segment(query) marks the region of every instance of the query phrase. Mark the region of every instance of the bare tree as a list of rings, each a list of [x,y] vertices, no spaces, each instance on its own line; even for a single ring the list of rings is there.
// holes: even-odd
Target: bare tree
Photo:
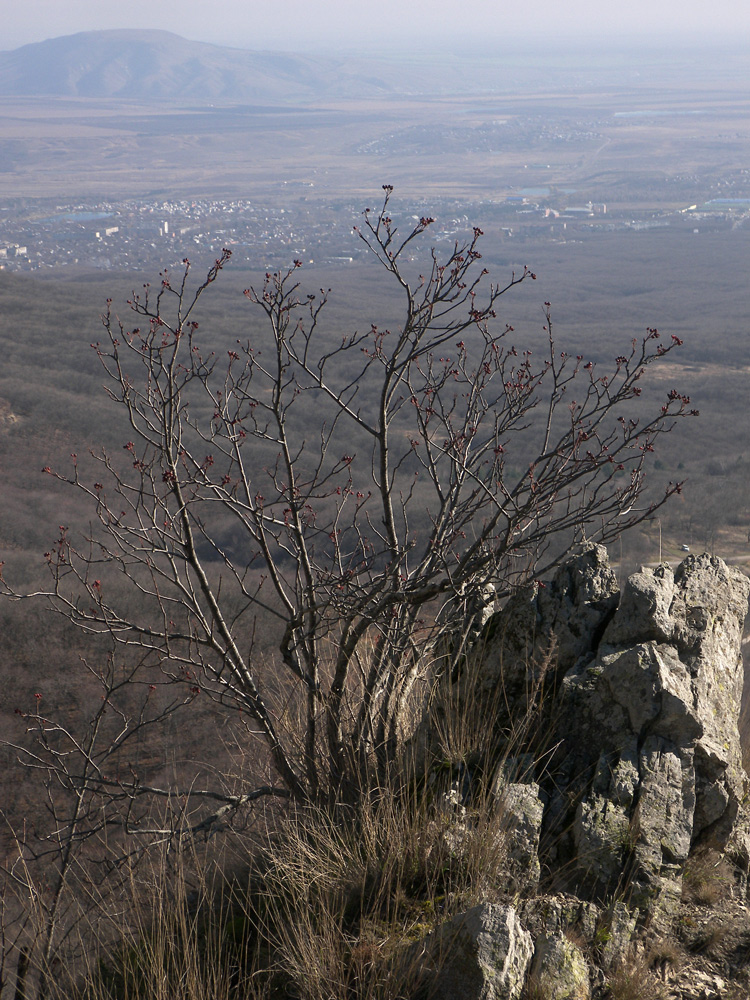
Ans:
[[[177,280],[165,272],[158,288],[147,287],[129,301],[136,325],[124,324],[108,306],[103,343],[95,344],[113,399],[125,411],[131,430],[122,455],[97,454],[100,472],[93,482],[76,465],[71,474],[54,473],[89,500],[98,518],[85,545],[63,530],[47,557],[53,581],[47,597],[84,631],[109,636],[115,650],[162,680],[184,685],[184,702],[199,695],[244,713],[252,738],[261,741],[272,762],[272,778],[240,796],[218,796],[223,810],[269,794],[310,802],[337,802],[362,781],[382,781],[397,750],[415,685],[429,673],[436,630],[463,633],[490,585],[498,599],[551,569],[577,534],[609,541],[654,512],[680,485],[671,483],[659,498],[643,501],[645,465],[658,437],[690,411],[688,398],[673,390],[649,417],[633,415],[645,372],[680,342],[662,343],[655,329],[630,345],[607,372],[556,347],[546,304],[547,351],[541,356],[514,347],[512,327],[494,324],[500,297],[535,276],[527,268],[503,286],[492,284],[480,261],[480,229],[443,256],[420,245],[430,217],[402,235],[388,212],[392,189],[388,185],[380,211],[366,211],[356,234],[391,280],[402,322],[390,330],[371,324],[334,342],[323,334],[327,293],[305,294],[299,282],[299,262],[244,293],[265,322],[222,358],[208,349],[196,319],[199,301],[230,259],[225,250],[198,287],[191,286],[188,261]],[[263,671],[252,644],[253,624],[260,615],[278,623],[278,663],[275,672]],[[115,785],[124,798],[170,790],[146,787],[135,773]],[[299,711],[300,728],[292,734],[280,721],[281,702]],[[124,603],[110,570],[117,569],[136,595]],[[84,776],[89,789],[101,774],[90,767]]]

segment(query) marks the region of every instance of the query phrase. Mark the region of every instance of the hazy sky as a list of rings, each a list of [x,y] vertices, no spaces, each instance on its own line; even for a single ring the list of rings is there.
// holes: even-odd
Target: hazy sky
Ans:
[[[634,0],[617,4],[607,0],[532,0],[526,3],[506,0],[469,0],[461,5],[457,0],[213,0],[0,0],[0,49],[9,49],[46,38],[88,30],[130,27],[168,29],[188,38],[247,48],[303,49],[342,46],[383,54],[391,43],[400,49],[407,47],[416,50],[429,43],[474,43],[486,55],[489,44],[510,44],[522,38],[548,50],[558,38],[568,40],[572,36],[594,36],[614,42],[662,37],[665,44],[725,38],[737,42],[750,39],[750,5],[739,0]]]

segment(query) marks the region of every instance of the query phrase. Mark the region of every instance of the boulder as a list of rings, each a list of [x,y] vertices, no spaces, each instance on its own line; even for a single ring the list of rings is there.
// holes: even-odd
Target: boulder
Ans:
[[[531,993],[548,1000],[589,1000],[591,994],[588,967],[581,949],[563,933],[543,935],[536,940],[533,962],[530,975]]]
[[[562,934],[574,941],[579,940],[595,944],[604,919],[602,910],[594,903],[569,894],[561,893],[541,893],[526,897],[518,907],[524,927],[529,930],[536,941],[543,936],[550,937]]]
[[[534,950],[531,934],[523,928],[517,912],[513,907],[496,904],[481,904],[463,912],[439,927],[424,941],[424,951],[427,962],[435,971],[435,983],[429,994],[437,1000],[517,1000],[521,995]]]

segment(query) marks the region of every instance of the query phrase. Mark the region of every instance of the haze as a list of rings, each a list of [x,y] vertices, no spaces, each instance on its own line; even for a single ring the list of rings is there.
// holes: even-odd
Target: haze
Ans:
[[[217,336],[244,337],[243,289],[300,259],[307,288],[333,288],[327,333],[333,343],[363,324],[398,322],[352,229],[366,206],[377,206],[384,182],[395,186],[391,207],[400,227],[428,214],[436,253],[445,254],[477,224],[484,231],[482,256],[496,281],[531,265],[539,278],[503,312],[522,343],[538,344],[543,302],[553,302],[556,334],[565,348],[606,364],[649,326],[685,342],[656,389],[687,393],[703,413],[688,439],[675,437],[654,468],[654,488],[687,479],[685,492],[652,532],[631,537],[619,558],[631,567],[687,545],[750,562],[750,488],[747,338],[750,195],[746,15],[716,3],[711,23],[697,6],[661,5],[651,18],[642,5],[609,20],[589,18],[582,3],[560,16],[541,3],[528,20],[477,11],[470,25],[450,20],[445,4],[371,16],[330,6],[317,20],[289,0],[280,15],[238,13],[230,1],[211,19],[193,4],[149,10],[135,2],[122,16],[105,6],[28,0],[24,27],[8,13],[2,44],[8,47],[60,32],[68,36],[0,58],[0,346],[4,360],[0,425],[14,429],[4,467],[5,532],[14,553],[45,550],[37,536],[43,503],[59,524],[58,502],[51,492],[28,503],[27,475],[109,432],[106,411],[96,407],[101,379],[90,349],[105,295],[123,301],[139,283],[190,258],[197,273],[228,246],[233,258],[215,311]],[[470,42],[483,26],[490,41],[443,59],[431,37]],[[330,56],[249,51],[314,42],[333,51]],[[732,30],[736,47],[720,52],[707,42]],[[246,51],[184,41],[184,36],[248,47]],[[48,437],[51,411],[63,445]],[[411,43],[409,59],[390,58]],[[30,439],[39,455],[28,460]]]
[[[595,41],[608,48],[635,42],[645,47],[730,41],[740,44],[750,33],[750,7],[727,0],[717,0],[709,5],[701,0],[664,0],[658,4],[644,0],[616,6],[583,0],[561,5],[557,0],[540,0],[532,5],[497,4],[494,0],[478,0],[461,12],[451,0],[420,0],[404,4],[401,0],[381,0],[377,5],[359,0],[277,0],[275,4],[229,0],[210,8],[198,0],[154,4],[149,0],[131,0],[126,6],[112,0],[27,0],[21,5],[4,0],[2,46],[5,50],[60,35],[115,28],[150,28],[174,31],[187,38],[246,48],[302,51],[317,48],[346,48],[375,55],[387,55],[390,50],[424,54],[424,46],[481,46],[481,55],[489,55],[488,46],[509,47],[520,43],[546,51],[562,43]]]

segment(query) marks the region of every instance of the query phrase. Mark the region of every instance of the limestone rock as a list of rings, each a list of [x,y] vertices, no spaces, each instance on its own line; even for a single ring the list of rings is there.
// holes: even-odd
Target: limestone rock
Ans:
[[[532,937],[523,927],[514,908],[497,904],[481,904],[455,917],[440,927],[426,940],[424,947],[429,963],[436,968],[435,987],[429,993],[437,1000],[517,1000],[521,995],[534,949]]]
[[[561,675],[576,663],[581,656],[589,656],[598,636],[606,625],[616,606],[618,591],[616,576],[609,566],[606,549],[602,545],[586,545],[578,557],[562,565],[549,585],[528,587],[514,597],[486,624],[479,684],[486,691],[502,691],[502,704],[508,706],[508,713],[516,722],[527,705],[530,693],[543,681],[551,651],[557,675]]]
[[[530,977],[531,988],[547,1000],[589,1000],[590,994],[589,969],[581,951],[565,934],[554,934],[549,936],[543,935],[537,939]]]
[[[524,925],[536,940],[541,936],[552,936],[558,934],[565,934],[570,937],[583,940],[590,944],[597,944],[597,937],[602,921],[602,912],[596,904],[572,895],[563,893],[533,895],[524,900],[519,911]]]
[[[499,807],[502,812],[502,823],[503,835],[507,838],[508,854],[511,872],[520,886],[525,888],[538,884],[540,876],[539,845],[544,809],[538,784],[534,782],[528,784],[514,782],[504,785],[498,797]]]
[[[558,572],[551,583],[519,593],[486,623],[481,640],[445,681],[452,686],[448,704],[492,706],[494,733],[506,744],[491,788],[509,857],[508,878],[500,888],[515,896],[516,906],[488,904],[475,907],[439,927],[420,945],[426,966],[434,971],[437,1000],[515,1000],[536,993],[552,1000],[582,1000],[601,995],[605,978],[636,967],[648,942],[666,939],[678,913],[683,917],[682,878],[685,867],[706,849],[733,856],[750,872],[750,816],[744,811],[748,782],[742,767],[738,725],[743,677],[740,649],[750,583],[740,572],[709,556],[691,556],[674,570],[664,565],[632,575],[620,594],[603,547],[589,545]],[[453,776],[441,820],[455,838],[450,853],[467,849],[473,793],[487,777],[472,764]],[[543,894],[526,891],[543,881],[551,888]]]
[[[679,903],[681,873],[691,851],[704,845],[724,850],[738,825],[738,814],[748,786],[742,767],[738,725],[743,677],[740,648],[750,583],[739,571],[710,556],[689,556],[675,571],[664,565],[632,575],[619,595],[603,547],[590,546],[559,571],[550,586],[517,596],[488,623],[486,647],[478,674],[481,689],[502,688],[500,727],[518,733],[512,724],[536,701],[548,724],[551,753],[540,775],[545,806],[540,847],[548,870],[570,875],[563,884],[595,901],[623,892],[645,922],[668,921]],[[553,684],[542,678],[544,653],[554,648]],[[744,841],[735,835],[737,851]]]
[[[598,942],[601,947],[601,965],[608,971],[621,965],[625,960],[634,935],[636,930],[637,918],[630,910],[623,901],[618,900],[613,903],[607,916],[605,924],[600,928]]]

